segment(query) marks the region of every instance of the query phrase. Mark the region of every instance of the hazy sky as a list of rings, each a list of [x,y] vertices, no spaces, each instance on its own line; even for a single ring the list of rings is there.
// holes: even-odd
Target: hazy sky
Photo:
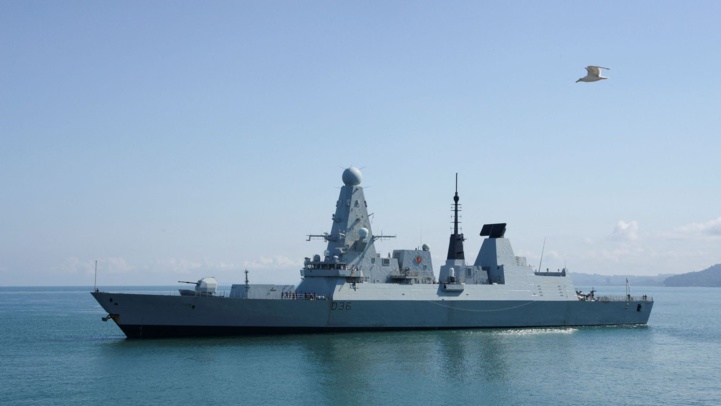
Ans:
[[[329,231],[344,167],[361,167],[369,211],[374,213],[373,232],[398,236],[376,245],[380,253],[430,244],[437,273],[447,251],[454,177],[458,172],[467,258],[473,262],[481,243],[480,228],[485,223],[508,222],[507,234],[516,252],[537,267],[545,238],[544,268],[568,267],[571,272],[646,275],[697,271],[721,262],[721,77],[716,73],[721,63],[721,1],[522,2],[424,1],[166,1],[140,2],[7,0],[0,2],[0,285],[93,285],[93,263],[98,259],[98,285],[168,284],[214,275],[222,285],[242,281],[247,268],[252,282],[297,283],[303,259],[325,250],[323,241],[305,241],[307,235]],[[575,83],[588,64],[608,67],[608,81]]]

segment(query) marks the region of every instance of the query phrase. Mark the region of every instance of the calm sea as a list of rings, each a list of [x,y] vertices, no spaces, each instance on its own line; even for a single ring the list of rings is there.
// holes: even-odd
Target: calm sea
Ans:
[[[4,287],[0,289],[0,405],[164,404],[393,405],[546,405],[624,404],[633,405],[721,405],[721,288],[634,288],[634,294],[650,294],[656,301],[648,327],[403,332],[135,341],[127,341],[114,323],[100,321],[104,313],[89,294],[90,288],[22,288]],[[623,294],[623,287],[601,289],[598,294]],[[172,290],[157,288],[115,288],[110,291]]]

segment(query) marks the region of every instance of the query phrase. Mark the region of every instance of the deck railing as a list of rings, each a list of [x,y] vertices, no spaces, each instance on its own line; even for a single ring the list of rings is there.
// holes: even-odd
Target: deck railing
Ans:
[[[328,300],[328,297],[322,295],[318,295],[314,293],[302,293],[286,292],[282,292],[280,299],[287,300]]]
[[[606,302],[615,302],[634,301],[653,302],[653,298],[647,295],[637,296],[626,295],[624,296],[598,296],[594,299],[597,301]]]

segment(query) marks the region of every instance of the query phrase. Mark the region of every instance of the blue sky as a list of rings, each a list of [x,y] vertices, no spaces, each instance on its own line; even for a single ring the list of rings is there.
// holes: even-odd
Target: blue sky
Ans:
[[[721,262],[721,158],[721,79],[715,72],[721,63],[720,3],[715,1],[513,2],[347,2],[190,2],[2,1],[0,13],[0,285],[92,285],[94,260],[98,260],[98,285],[173,284],[176,280],[215,275],[222,285],[243,281],[243,269],[249,269],[252,282],[296,283],[303,258],[324,251],[323,242],[305,242],[305,235],[329,232],[343,168],[353,165],[362,168],[369,210],[374,213],[373,232],[398,236],[377,246],[380,253],[430,244],[436,269],[445,260],[455,173],[458,172],[467,257],[473,261],[482,241],[478,234],[483,223],[506,222],[514,249],[536,267],[545,240],[544,268],[568,267],[572,272],[647,275],[697,271]],[[588,64],[608,67],[608,81],[575,83]]]

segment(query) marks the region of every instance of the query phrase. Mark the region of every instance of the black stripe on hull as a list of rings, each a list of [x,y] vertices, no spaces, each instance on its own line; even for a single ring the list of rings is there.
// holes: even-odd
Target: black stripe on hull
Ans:
[[[177,338],[190,337],[218,337],[272,335],[299,334],[335,333],[346,332],[368,332],[436,330],[493,329],[520,328],[516,326],[472,327],[389,327],[278,327],[256,326],[251,327],[245,326],[176,326],[154,325],[118,325],[129,339]],[[524,328],[564,328],[581,326],[560,325],[556,326],[548,325],[546,326],[529,326]],[[631,323],[626,325],[644,325],[647,323]]]

